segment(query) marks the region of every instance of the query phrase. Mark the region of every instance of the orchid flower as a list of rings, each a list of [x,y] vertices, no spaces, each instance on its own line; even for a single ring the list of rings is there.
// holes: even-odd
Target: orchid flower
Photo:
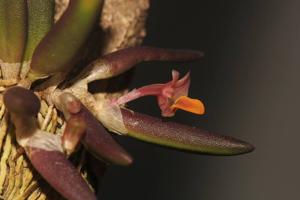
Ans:
[[[190,84],[190,72],[187,73],[183,78],[179,79],[179,72],[173,69],[172,74],[172,80],[166,83],[162,84],[153,84],[149,85],[136,89],[135,89],[128,93],[122,96],[113,102],[113,104],[118,105],[124,104],[131,101],[141,97],[150,95],[157,97],[158,104],[161,110],[161,115],[165,117],[170,117],[174,115],[177,109],[185,110],[192,113],[199,114],[199,115],[204,114],[205,109],[204,105],[201,101],[196,99],[192,99],[188,97],[188,92]]]

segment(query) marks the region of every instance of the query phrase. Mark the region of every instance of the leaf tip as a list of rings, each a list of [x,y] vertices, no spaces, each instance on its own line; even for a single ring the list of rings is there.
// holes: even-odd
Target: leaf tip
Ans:
[[[33,92],[22,87],[16,86],[12,87],[5,91],[3,98],[5,105],[9,111],[10,112],[26,115],[34,116],[35,115],[39,112],[40,108],[40,102],[38,98]]]

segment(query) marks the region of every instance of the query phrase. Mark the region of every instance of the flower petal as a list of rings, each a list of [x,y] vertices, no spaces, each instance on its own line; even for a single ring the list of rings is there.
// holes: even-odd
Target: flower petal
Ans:
[[[174,88],[174,92],[173,99],[174,101],[180,97],[183,96],[188,96],[190,84],[190,72],[188,72],[185,76],[178,80],[177,80],[173,86]],[[175,71],[174,69],[173,71]]]
[[[183,96],[179,97],[171,107],[171,108],[175,110],[179,109],[190,112],[196,114],[200,115],[204,114],[205,110],[204,104],[199,100],[197,99],[193,99],[186,96]]]

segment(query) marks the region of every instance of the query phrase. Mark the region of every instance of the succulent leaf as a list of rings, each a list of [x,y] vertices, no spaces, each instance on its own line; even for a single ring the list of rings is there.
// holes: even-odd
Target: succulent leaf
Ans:
[[[31,69],[28,77],[32,79],[36,79],[63,72],[68,71],[70,66],[74,60],[79,50],[87,39],[100,12],[102,0],[71,0],[67,9],[61,18],[52,28],[39,44],[33,54],[31,65]]]
[[[204,54],[200,51],[186,50],[176,50],[159,48],[144,46],[140,46],[136,47],[133,47],[122,49],[106,55],[91,63],[87,69],[83,73],[79,75],[80,79],[84,78],[83,80],[88,83],[97,80],[109,78],[117,76],[126,71],[132,68],[137,64],[146,61],[172,61],[181,62],[194,61],[198,60],[202,58]]]
[[[55,2],[55,0],[27,0],[28,16],[28,29],[26,46],[24,56],[24,61],[30,61],[34,50],[45,35],[48,33],[54,22]]]
[[[34,116],[39,112],[40,108],[40,102],[38,98],[33,92],[22,87],[17,86],[13,87],[12,87],[5,91],[3,98],[5,105],[9,112],[19,115],[26,116]]]
[[[81,200],[85,199],[90,200],[95,200],[97,199],[94,193],[92,192],[87,184],[73,165],[67,159],[64,154],[58,151],[48,151],[41,149],[28,147],[26,150],[26,152],[31,162],[34,167],[51,186],[67,199],[74,200]]]
[[[7,109],[10,114],[11,119],[15,127],[16,138],[19,144],[24,148],[29,138],[33,136],[38,128],[37,123],[36,116],[40,109],[40,104],[39,100],[35,94],[31,91],[21,87],[17,86],[12,87],[5,91],[3,98],[4,103]]]
[[[196,153],[200,153],[216,155],[234,155],[246,153],[251,152],[254,148],[253,146],[245,142],[228,136],[224,136],[216,134],[211,133],[207,131],[197,128],[187,126],[172,122],[164,122],[159,119],[125,109],[121,109],[124,122],[126,128],[127,128],[129,136],[148,142],[158,144],[164,146]]]
[[[82,104],[80,102],[75,96],[66,92],[59,95],[59,98],[55,99],[55,103],[59,109],[63,112],[65,117],[67,120],[73,117],[78,117],[84,119],[86,126],[86,130],[84,135],[81,141],[85,148],[95,157],[108,163],[120,165],[129,165],[132,163],[132,159],[130,155],[123,149],[105,129],[100,123],[86,107]],[[80,106],[77,104],[80,103]]]
[[[87,150],[92,154],[99,159],[109,163],[126,166],[131,164],[133,161],[132,157],[122,148],[104,128],[94,117],[85,107],[80,114],[85,118],[87,126],[87,130],[82,142]]]
[[[20,63],[23,57],[25,42],[26,42],[27,22],[27,11],[26,0],[1,0],[0,3],[0,58],[3,62],[8,63]]]
[[[120,50],[107,55],[103,57],[103,60],[110,64],[112,69],[114,76],[118,75],[126,71],[130,68],[139,63],[145,61],[173,61],[180,62],[193,61],[198,60],[203,57],[204,54],[200,51],[184,50],[167,49],[151,47],[143,46],[141,47],[133,47],[125,49]]]

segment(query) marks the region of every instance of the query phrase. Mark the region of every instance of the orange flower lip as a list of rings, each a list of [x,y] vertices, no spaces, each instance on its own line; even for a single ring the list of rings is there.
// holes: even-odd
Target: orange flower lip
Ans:
[[[176,112],[177,109],[179,109],[196,114],[201,115],[205,113],[205,108],[204,103],[197,99],[193,99],[186,96],[180,96],[171,107],[172,110],[173,108]]]

